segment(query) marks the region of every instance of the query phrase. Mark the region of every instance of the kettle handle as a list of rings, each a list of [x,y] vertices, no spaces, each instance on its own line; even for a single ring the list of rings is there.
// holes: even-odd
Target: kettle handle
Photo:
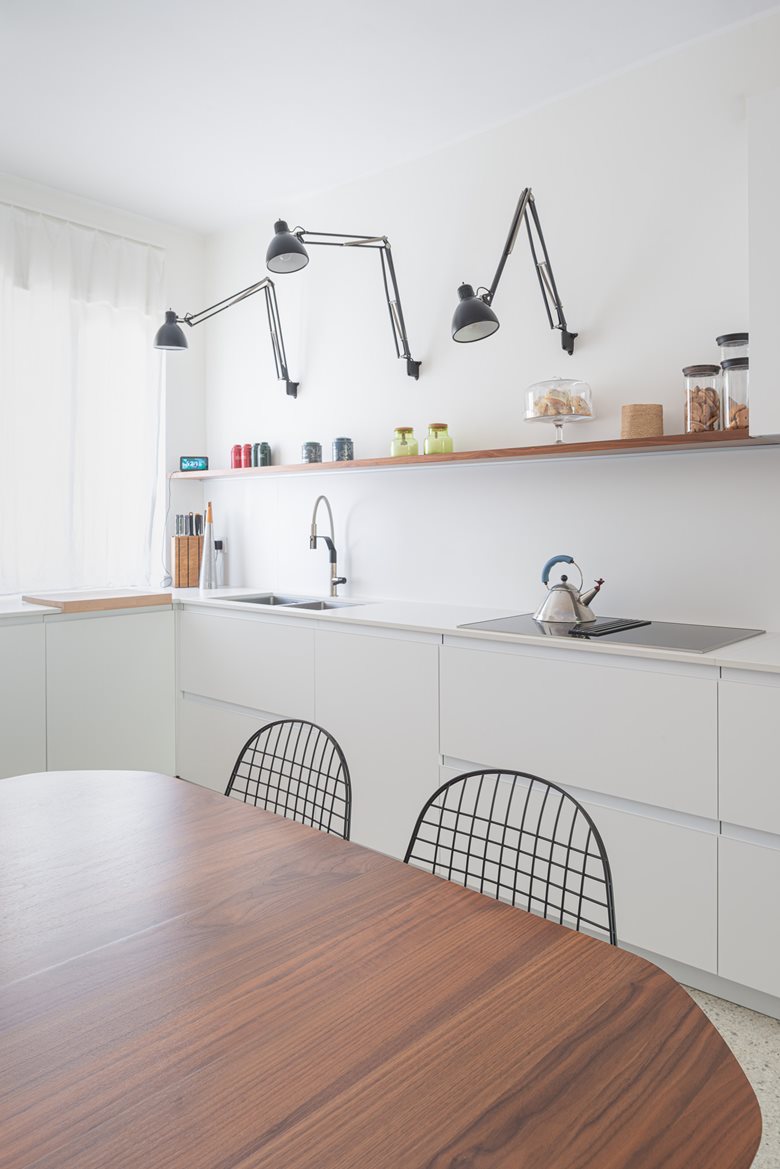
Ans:
[[[548,585],[550,571],[556,564],[561,563],[571,564],[575,562],[571,555],[558,555],[549,559],[545,564],[542,571],[542,583]]]

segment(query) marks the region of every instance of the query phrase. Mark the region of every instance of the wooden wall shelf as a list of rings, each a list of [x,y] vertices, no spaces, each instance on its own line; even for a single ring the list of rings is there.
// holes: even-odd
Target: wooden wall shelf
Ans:
[[[468,463],[508,462],[534,460],[656,455],[741,449],[780,445],[780,435],[751,437],[744,430],[727,432],[707,432],[695,435],[668,435],[652,439],[620,439],[458,452],[429,456],[389,457],[342,462],[306,463],[242,469],[217,469],[200,472],[173,472],[169,477],[174,480],[199,479],[244,479],[289,474],[316,474],[382,470]]]

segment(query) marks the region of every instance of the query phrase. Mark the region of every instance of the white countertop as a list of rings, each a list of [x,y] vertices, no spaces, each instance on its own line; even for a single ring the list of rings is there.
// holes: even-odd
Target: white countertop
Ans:
[[[766,633],[709,653],[695,653],[641,646],[599,643],[568,638],[546,638],[459,628],[463,624],[516,615],[517,610],[480,608],[421,602],[381,600],[346,596],[339,599],[350,602],[348,607],[322,611],[269,606],[249,605],[241,601],[242,595],[255,595],[262,590],[254,589],[221,589],[211,596],[204,596],[196,589],[173,590],[174,600],[191,605],[237,611],[289,617],[346,625],[383,627],[510,644],[531,646],[537,649],[597,654],[780,673],[780,633]]]
[[[516,615],[517,610],[481,608],[425,602],[387,600],[344,596],[340,599],[349,603],[343,608],[321,611],[269,606],[247,605],[241,598],[264,590],[253,588],[220,589],[211,595],[204,595],[195,588],[170,590],[174,603],[274,617],[359,627],[379,627],[535,647],[539,650],[559,650],[571,653],[602,654],[780,674],[780,632],[769,632],[712,652],[702,654],[614,643],[606,644],[567,638],[548,638],[542,641],[537,637],[458,628],[465,624]],[[20,595],[0,595],[0,622],[5,618],[59,615],[59,609],[23,602]]]

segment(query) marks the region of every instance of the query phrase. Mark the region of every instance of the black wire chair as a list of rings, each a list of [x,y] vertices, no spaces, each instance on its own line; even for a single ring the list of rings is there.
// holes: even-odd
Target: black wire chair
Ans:
[[[348,766],[341,747],[327,731],[313,723],[300,720],[284,719],[267,724],[250,738],[240,752],[225,791],[226,796],[238,799],[349,840],[351,813],[351,784]]]
[[[493,770],[482,770],[463,774],[442,785],[428,800],[418,818],[404,860],[444,878],[555,921],[597,935],[617,945],[612,878],[607,854],[601,837],[590,815],[572,796],[556,785],[529,773]]]

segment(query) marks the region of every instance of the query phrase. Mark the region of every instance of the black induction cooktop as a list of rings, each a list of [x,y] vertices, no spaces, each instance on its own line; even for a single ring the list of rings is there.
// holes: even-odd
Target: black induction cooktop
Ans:
[[[492,632],[561,640],[593,640],[603,644],[611,643],[699,653],[710,652],[766,632],[759,629],[683,624],[627,618],[599,617],[595,622],[585,624],[539,623],[531,613],[486,621],[464,624],[457,628],[482,630]]]

